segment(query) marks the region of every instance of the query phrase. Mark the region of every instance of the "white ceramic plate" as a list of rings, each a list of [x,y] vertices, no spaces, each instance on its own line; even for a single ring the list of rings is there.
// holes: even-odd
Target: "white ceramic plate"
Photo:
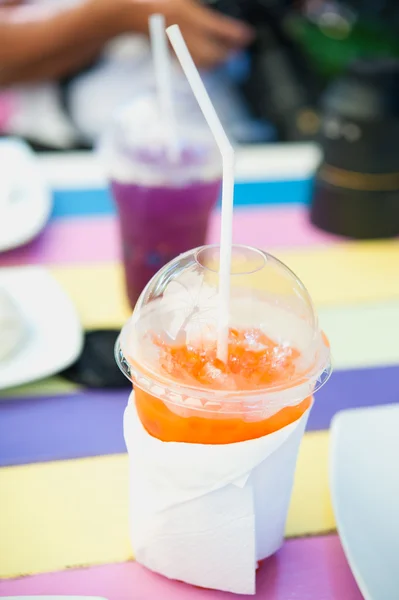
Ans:
[[[333,421],[331,435],[330,462],[330,480],[333,504],[339,535],[350,566],[365,600],[399,600],[399,404],[365,409],[345,411],[337,414]]]
[[[83,339],[82,328],[76,311],[71,301],[58,283],[45,269],[38,267],[23,267],[0,269],[0,288],[4,288],[12,297],[18,306],[28,327],[27,337],[20,350],[12,354],[10,358],[0,363],[0,390],[13,386],[22,385],[41,378],[47,377],[67,367],[77,359],[82,349]]]
[[[10,138],[6,138],[0,141],[0,251],[6,251],[27,243],[40,233],[49,219],[52,206],[51,195],[46,186],[36,158],[34,154],[27,145],[20,141]]]

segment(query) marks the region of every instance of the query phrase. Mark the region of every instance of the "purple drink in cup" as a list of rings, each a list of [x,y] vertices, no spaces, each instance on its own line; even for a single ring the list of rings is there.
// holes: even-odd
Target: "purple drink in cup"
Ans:
[[[210,215],[218,199],[221,181],[221,168],[220,157],[205,126],[195,122],[188,122],[187,116],[182,118],[179,128],[179,155],[172,159],[162,138],[162,131],[153,98],[147,97],[132,105],[117,117],[107,145],[110,183],[119,218],[126,286],[129,302],[133,308],[139,295],[153,275],[165,264],[187,250],[204,244]]]

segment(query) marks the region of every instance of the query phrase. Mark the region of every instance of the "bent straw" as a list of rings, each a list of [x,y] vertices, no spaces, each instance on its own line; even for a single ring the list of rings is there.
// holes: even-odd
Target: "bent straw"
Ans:
[[[176,24],[167,28],[166,32],[173,47],[195,97],[215,139],[222,156],[223,168],[222,191],[222,206],[220,244],[218,309],[217,356],[222,362],[227,362],[228,354],[229,312],[230,302],[230,279],[232,248],[232,233],[234,190],[234,150],[225,132],[183,38],[180,29]]]

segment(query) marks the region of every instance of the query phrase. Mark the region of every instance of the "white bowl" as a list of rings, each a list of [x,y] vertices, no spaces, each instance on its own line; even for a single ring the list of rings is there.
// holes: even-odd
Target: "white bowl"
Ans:
[[[39,234],[46,224],[51,213],[52,205],[51,194],[47,188],[36,158],[34,154],[27,145],[20,141],[10,138],[0,139],[0,167],[1,171],[0,184],[0,252],[9,250],[27,243]]]
[[[76,360],[81,352],[83,344],[83,331],[76,310],[71,301],[58,283],[46,269],[39,267],[22,267],[0,269],[0,288],[4,288],[11,296],[19,309],[28,329],[26,339],[18,350],[7,359],[0,363],[0,390],[14,386],[21,385],[50,376],[66,368]]]

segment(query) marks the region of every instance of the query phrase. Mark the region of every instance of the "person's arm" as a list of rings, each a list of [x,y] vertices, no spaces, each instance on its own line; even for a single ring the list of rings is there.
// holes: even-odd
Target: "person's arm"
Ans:
[[[101,52],[102,47],[97,44],[94,45],[76,48],[60,55],[52,56],[34,63],[29,63],[23,66],[14,67],[3,73],[3,78],[0,70],[0,85],[9,86],[20,83],[28,84],[51,80],[66,76],[71,75],[88,66],[94,63]]]
[[[202,5],[195,0],[86,0],[83,4],[50,13],[35,5],[10,8],[0,8],[0,86],[21,82],[43,80],[67,75],[92,61],[101,51],[106,42],[120,34],[135,31],[148,34],[148,17],[155,12],[163,12],[168,25],[175,23],[179,24],[195,62],[200,66],[209,67],[223,61],[231,51],[246,46],[252,38],[252,30],[245,24],[220,14]]]
[[[40,7],[32,6],[0,9],[0,85],[8,85],[17,81],[35,80],[64,75],[83,66],[95,58],[107,41],[119,33],[122,21],[118,12],[123,5],[112,0],[108,2],[86,2],[82,5],[51,13],[43,12]]]

